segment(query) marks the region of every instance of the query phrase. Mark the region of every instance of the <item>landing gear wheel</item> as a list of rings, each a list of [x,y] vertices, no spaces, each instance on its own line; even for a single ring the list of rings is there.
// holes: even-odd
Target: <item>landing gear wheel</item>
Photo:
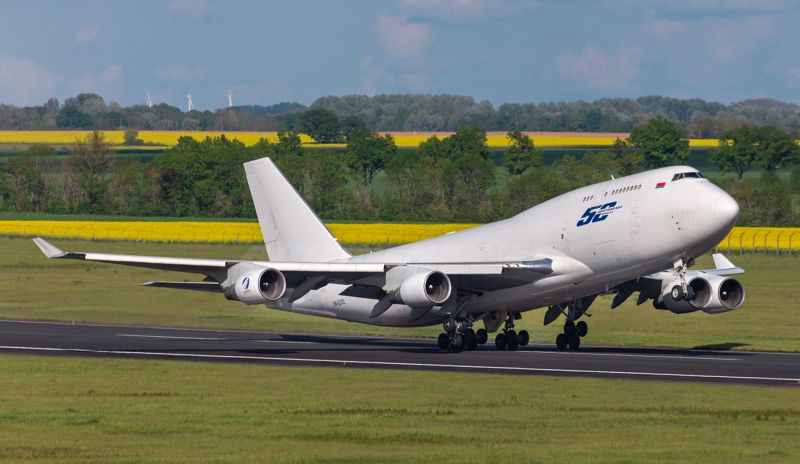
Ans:
[[[571,351],[577,351],[580,346],[580,338],[576,333],[568,337],[568,343],[567,341],[568,346]]]
[[[681,301],[684,297],[684,293],[682,287],[679,285],[674,285],[671,290],[671,294],[672,298],[676,301]]]
[[[498,333],[495,339],[495,345],[498,350],[502,350],[506,348],[507,344],[507,340],[505,335],[502,333]]]
[[[519,345],[520,345],[518,336],[516,332],[512,330],[505,332],[507,346],[511,351],[518,349]]]
[[[470,351],[476,349],[478,345],[478,341],[476,336],[471,336],[468,340],[466,344],[466,349]]]
[[[584,337],[587,335],[588,331],[588,324],[584,321],[579,321],[576,325],[576,332],[579,337]]]
[[[486,343],[488,339],[488,334],[486,330],[484,329],[480,329],[476,332],[476,336],[477,342],[478,344],[482,345]]]
[[[454,318],[449,318],[444,320],[442,324],[444,332],[450,334],[454,333],[457,327],[457,324]]]
[[[440,333],[437,340],[437,344],[439,348],[443,350],[447,350],[450,345],[450,337],[445,333]]]
[[[566,335],[570,335],[574,334],[576,330],[576,326],[574,321],[569,320],[565,322],[564,327],[564,332]]]
[[[452,336],[451,342],[451,346],[454,351],[461,351],[464,349],[465,341],[464,336],[461,334],[456,333],[456,334]]]
[[[525,346],[529,343],[530,339],[530,337],[528,331],[524,330],[523,330],[518,333],[519,345],[524,347]]]
[[[463,334],[464,338],[464,345],[467,350],[474,350],[477,345],[477,341],[474,329],[466,329]]]
[[[567,335],[563,334],[559,334],[556,338],[556,346],[558,350],[562,350],[566,349],[567,345]]]

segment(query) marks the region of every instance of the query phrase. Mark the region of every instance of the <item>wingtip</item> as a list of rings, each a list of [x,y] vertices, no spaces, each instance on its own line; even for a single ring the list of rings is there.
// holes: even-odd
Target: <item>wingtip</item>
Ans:
[[[65,256],[66,254],[65,252],[40,237],[37,237],[33,239],[34,242],[47,258],[57,258]]]

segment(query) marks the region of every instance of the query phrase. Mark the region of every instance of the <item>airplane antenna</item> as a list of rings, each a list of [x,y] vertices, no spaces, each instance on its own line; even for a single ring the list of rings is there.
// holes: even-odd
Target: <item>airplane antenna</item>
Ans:
[[[193,102],[192,100],[191,89],[187,95],[188,102],[187,106],[188,110],[188,112],[190,112],[194,110]]]
[[[228,106],[230,109],[233,105],[233,95],[231,90],[229,90],[227,94],[228,104]]]
[[[147,103],[148,108],[152,108],[153,106],[153,102],[150,94],[149,91],[146,91]]]
[[[613,174],[611,176],[611,180],[615,180],[615,178]]]

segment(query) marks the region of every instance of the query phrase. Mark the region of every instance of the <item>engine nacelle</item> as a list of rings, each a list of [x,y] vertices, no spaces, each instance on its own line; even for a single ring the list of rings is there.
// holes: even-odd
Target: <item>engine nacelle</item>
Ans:
[[[710,294],[706,304],[697,306],[708,314],[716,314],[731,311],[741,307],[745,299],[745,292],[743,287],[739,281],[733,278],[711,275],[706,278],[710,288]]]
[[[451,282],[445,273],[436,270],[414,269],[413,272],[408,272],[411,268],[396,268],[389,271],[390,272],[397,270],[396,274],[404,274],[402,280],[399,285],[392,293],[394,301],[416,308],[419,307],[428,307],[444,303],[450,296],[452,289]],[[387,273],[387,281],[389,276]]]
[[[654,302],[654,306],[659,309],[666,309],[677,314],[683,314],[701,310],[709,314],[715,314],[730,311],[738,308],[744,303],[745,293],[741,284],[735,279],[709,274],[698,276],[689,277],[687,284],[690,290],[691,299],[685,299],[675,300],[671,293],[673,287],[681,284],[679,280],[665,281],[662,285],[661,295]]]
[[[229,276],[235,276],[235,280],[223,291],[227,299],[241,301],[247,305],[262,304],[280,299],[286,291],[286,281],[283,273],[278,270],[271,268],[259,266],[251,269],[247,269],[237,270],[235,265],[229,272]]]

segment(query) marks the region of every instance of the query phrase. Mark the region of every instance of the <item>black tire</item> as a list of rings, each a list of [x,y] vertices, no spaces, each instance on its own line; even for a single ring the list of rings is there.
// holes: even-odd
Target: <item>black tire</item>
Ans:
[[[510,330],[505,333],[506,337],[508,349],[513,351],[518,349],[520,344],[519,343],[519,339],[517,334],[514,330]]]
[[[445,333],[440,333],[437,340],[438,347],[443,350],[447,350],[449,348],[450,344],[450,337]]]
[[[488,334],[486,330],[484,329],[479,329],[476,333],[476,337],[478,344],[482,344],[481,345],[485,344],[488,340]]]
[[[466,349],[470,351],[476,349],[478,345],[478,341],[476,336],[471,336],[473,337],[470,337],[466,345]]]
[[[672,298],[676,301],[681,301],[684,297],[684,293],[681,286],[679,285],[674,285],[671,290],[671,294]]]
[[[585,337],[588,333],[588,324],[584,321],[579,321],[576,325],[576,334],[580,337]]]
[[[567,345],[568,343],[569,350],[574,351],[578,350],[580,346],[580,337],[575,334],[573,335],[568,337]]]
[[[450,318],[443,320],[442,326],[445,333],[451,334],[455,332],[456,328],[457,325],[455,320],[451,318]]]
[[[465,343],[465,339],[463,335],[457,333],[452,336],[451,341],[451,348],[455,351],[461,351],[464,349]]]
[[[562,350],[566,349],[567,345],[567,335],[562,333],[563,334],[559,334],[556,338],[556,347],[558,350]]]
[[[530,339],[530,337],[528,331],[524,330],[523,330],[518,333],[519,345],[524,347],[525,346],[529,343]]]
[[[495,339],[495,345],[498,350],[502,350],[506,348],[507,344],[507,340],[505,335],[502,333],[498,333]]]
[[[569,320],[565,322],[564,327],[564,332],[566,335],[570,335],[574,334],[576,330],[576,326],[574,321]]]

